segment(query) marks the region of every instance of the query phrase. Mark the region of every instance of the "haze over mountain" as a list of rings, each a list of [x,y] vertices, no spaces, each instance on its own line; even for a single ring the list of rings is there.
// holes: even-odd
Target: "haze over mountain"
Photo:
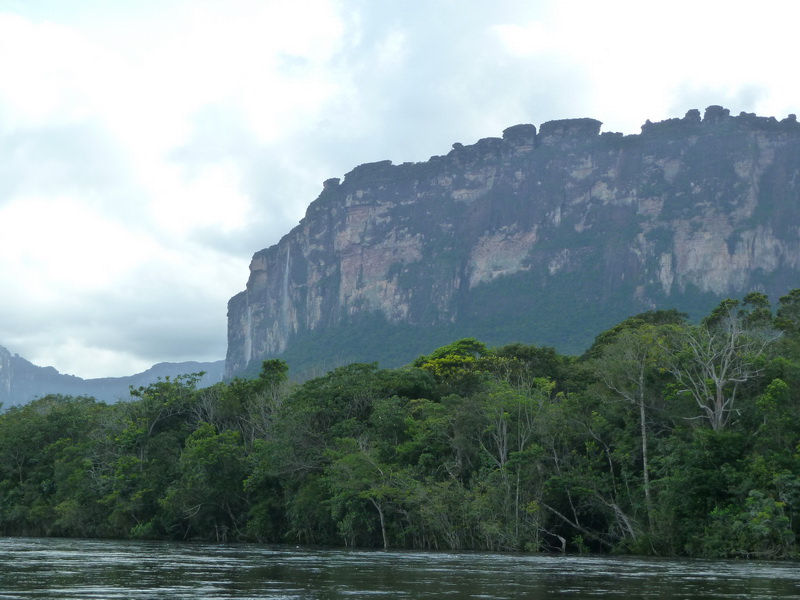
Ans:
[[[34,399],[51,394],[78,396],[91,396],[104,402],[113,402],[130,399],[130,389],[145,386],[155,382],[160,378],[173,378],[180,375],[204,372],[197,384],[203,388],[222,380],[224,368],[224,361],[208,362],[158,363],[145,371],[130,376],[86,379],[60,373],[51,366],[38,366],[0,345],[0,406],[4,408],[24,404]]]
[[[599,332],[626,317],[649,309],[676,308],[698,317],[723,298],[756,290],[768,293],[773,301],[800,282],[800,126],[793,114],[779,119],[744,113],[734,117],[724,107],[712,106],[658,123],[647,122],[639,135],[600,133],[601,121],[582,118],[508,127],[501,138],[487,138],[423,162],[397,165],[384,161],[360,165],[343,177],[329,179],[301,222],[274,245],[254,254],[246,290],[231,298],[228,307],[227,376],[256,371],[263,357],[284,356],[295,371],[314,373],[348,362],[379,360],[382,366],[396,366],[459,337],[474,336],[492,345],[518,341],[555,347],[562,353],[581,353]]]

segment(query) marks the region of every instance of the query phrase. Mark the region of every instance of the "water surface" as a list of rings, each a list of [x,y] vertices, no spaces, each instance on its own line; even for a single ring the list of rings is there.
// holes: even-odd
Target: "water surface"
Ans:
[[[303,600],[399,598],[498,599],[527,598],[535,600],[646,598],[693,600],[721,598],[775,599],[800,597],[800,564],[738,561],[669,560],[611,557],[327,550],[253,545],[222,545],[81,540],[0,538],[0,600],[17,599],[214,599],[294,599]]]

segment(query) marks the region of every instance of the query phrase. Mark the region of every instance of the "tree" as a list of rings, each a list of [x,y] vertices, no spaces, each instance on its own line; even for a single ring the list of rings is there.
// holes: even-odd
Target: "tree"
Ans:
[[[91,398],[49,395],[22,406],[16,406],[0,416],[0,531],[18,535],[81,535],[102,532],[102,524],[97,522],[97,499],[101,492],[100,483],[89,474],[92,467],[91,437],[106,406]]]
[[[289,393],[288,366],[286,362],[278,359],[263,360],[261,371],[258,378],[253,384],[252,390],[245,404],[246,420],[250,430],[250,434],[254,437],[267,438],[273,421]]]
[[[339,440],[336,449],[331,451],[332,462],[326,470],[326,479],[332,491],[331,506],[346,545],[352,545],[357,539],[357,532],[370,522],[369,517],[361,512],[363,502],[374,509],[378,518],[382,548],[387,549],[390,544],[388,529],[389,511],[402,502],[407,493],[402,478],[391,465],[380,461],[375,450],[366,438],[357,439],[349,438]]]
[[[627,331],[638,329],[644,325],[660,326],[663,325],[674,325],[681,326],[686,324],[687,314],[679,312],[674,309],[666,310],[648,311],[628,318],[611,328],[599,334],[590,348],[584,353],[583,357],[588,359],[596,357],[602,353],[605,346],[612,344],[618,336]]]
[[[800,333],[800,287],[792,290],[787,294],[779,298],[779,303],[774,322],[775,327],[783,331],[789,335],[795,335]]]
[[[479,437],[480,446],[490,463],[478,473],[476,500],[486,499],[491,507],[481,520],[485,523],[493,523],[492,531],[483,534],[489,548],[507,550],[519,550],[538,546],[538,530],[536,515],[530,508],[538,503],[541,489],[536,474],[541,448],[535,441],[538,415],[552,399],[555,383],[545,377],[537,377],[529,384],[514,386],[502,380],[487,386],[487,390],[481,394],[484,428]]]
[[[108,430],[113,439],[116,454],[114,458],[108,493],[103,500],[110,510],[108,518],[115,533],[122,536],[157,537],[162,533],[157,518],[159,511],[158,500],[177,476],[177,465],[187,437],[193,430],[197,413],[195,387],[200,374],[192,374],[163,379],[149,385],[131,390],[134,401],[114,407],[115,422]]]
[[[651,397],[656,393],[650,386],[651,372],[655,370],[663,359],[663,348],[658,342],[664,331],[652,325],[644,324],[636,329],[628,329],[619,333],[612,343],[603,347],[601,356],[594,363],[599,377],[608,388],[631,405],[635,407],[638,413],[639,432],[641,452],[643,488],[648,522],[652,533],[653,530],[653,504],[648,455],[648,429],[647,408],[652,402]]]
[[[185,447],[180,457],[178,476],[159,502],[168,520],[167,528],[179,533],[180,537],[188,538],[193,536],[227,542],[230,532],[237,533],[245,512],[243,481],[245,477],[244,456],[239,432],[229,430],[219,433],[209,423],[203,423],[187,438]]]
[[[198,420],[210,423],[219,429],[238,430],[242,435],[245,447],[251,451],[256,439],[267,439],[271,434],[272,424],[284,401],[289,396],[288,365],[283,361],[278,359],[264,360],[259,378],[251,379],[236,378],[227,383],[220,383],[199,392],[197,404],[198,410]]]
[[[773,330],[747,328],[747,314],[737,313],[738,301],[724,300],[699,326],[688,326],[679,330],[667,352],[668,359],[667,368],[685,392],[690,394],[713,430],[723,430],[734,412],[737,393],[742,385],[752,380],[761,372],[760,359],[768,347],[779,336]]]
[[[454,393],[462,395],[467,395],[477,390],[486,378],[486,365],[483,360],[492,354],[484,344],[473,338],[465,338],[439,348],[429,355],[418,357],[411,365],[432,373],[441,387],[441,394]]]
[[[773,317],[771,307],[767,295],[759,292],[750,292],[743,297],[742,301],[742,305],[738,313],[743,322],[745,328],[749,330],[760,330],[771,329],[773,326]]]

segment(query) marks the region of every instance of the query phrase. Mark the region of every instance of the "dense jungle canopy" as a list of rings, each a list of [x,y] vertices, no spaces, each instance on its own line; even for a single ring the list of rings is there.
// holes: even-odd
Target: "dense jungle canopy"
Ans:
[[[583,356],[560,356],[553,348],[516,344],[491,349],[477,339],[460,339],[397,369],[382,369],[376,364],[351,364],[302,383],[291,383],[286,362],[267,359],[258,378],[233,380],[197,390],[197,376],[182,376],[132,390],[132,401],[105,404],[88,397],[47,396],[0,414],[0,534],[13,535],[180,539],[456,550],[604,552],[721,557],[796,558],[800,513],[800,290],[792,290],[773,307],[765,295],[751,292],[741,300],[725,300],[697,325],[675,311],[654,311],[631,317],[600,335]]]

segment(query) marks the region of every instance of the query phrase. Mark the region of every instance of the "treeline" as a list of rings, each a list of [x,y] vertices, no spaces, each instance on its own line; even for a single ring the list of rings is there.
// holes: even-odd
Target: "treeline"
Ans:
[[[191,539],[457,550],[603,552],[720,557],[795,558],[800,513],[800,290],[794,290],[772,307],[765,295],[753,292],[740,301],[726,300],[697,325],[674,310],[640,314],[601,334],[582,357],[561,356],[551,348],[515,344],[493,349],[474,339],[456,341],[399,369],[380,369],[376,364],[351,364],[301,384],[290,384],[287,365],[279,360],[265,360],[260,376],[196,390],[196,375],[167,379],[132,391],[132,401],[107,405],[85,397],[48,396],[0,414],[0,534],[11,535]]]

